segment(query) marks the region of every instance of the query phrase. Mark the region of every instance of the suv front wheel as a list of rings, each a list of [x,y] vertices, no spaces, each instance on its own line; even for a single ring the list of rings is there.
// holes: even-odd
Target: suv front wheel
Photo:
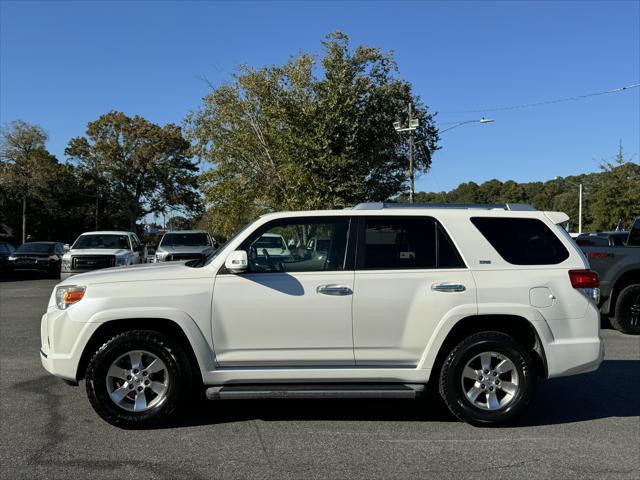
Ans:
[[[450,411],[458,418],[476,426],[495,426],[507,423],[523,413],[534,396],[536,387],[536,378],[535,365],[528,351],[510,336],[500,332],[488,331],[471,335],[453,348],[446,358],[440,371],[439,384],[439,392]]]
[[[116,335],[104,343],[89,362],[85,375],[87,393],[94,410],[105,420],[114,425],[125,428],[146,428],[155,426],[172,414],[189,395],[192,383],[188,358],[183,349],[160,332],[145,330],[133,330]]]

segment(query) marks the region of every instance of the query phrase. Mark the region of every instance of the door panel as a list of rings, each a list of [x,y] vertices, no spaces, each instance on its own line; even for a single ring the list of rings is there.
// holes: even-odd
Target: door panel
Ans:
[[[475,281],[442,226],[433,217],[413,216],[377,216],[364,218],[359,222],[353,310],[354,350],[357,365],[379,365],[414,366],[418,364],[438,323],[454,309],[475,313],[477,309]]]
[[[213,337],[217,361],[222,366],[317,365],[354,365],[351,313],[353,295],[347,293],[336,295],[317,293],[318,286],[341,286],[353,290],[354,271],[334,271],[336,272],[260,273],[236,275],[230,274],[218,276],[215,281],[213,307]]]
[[[358,271],[355,276],[354,313],[353,321],[355,358],[358,365],[398,365],[413,366],[417,365],[439,321],[455,308],[466,308],[475,313],[476,309],[476,290],[472,274],[466,269],[449,270],[383,271],[368,272]],[[432,286],[443,285],[464,285],[465,291],[437,291]]]
[[[352,323],[352,308],[354,271],[346,266],[353,263],[353,254],[347,246],[351,233],[349,217],[296,217],[274,220],[259,228],[239,248],[248,252],[248,272],[241,274],[219,274],[215,281],[213,299],[213,335],[217,361],[222,366],[263,366],[354,365]]]

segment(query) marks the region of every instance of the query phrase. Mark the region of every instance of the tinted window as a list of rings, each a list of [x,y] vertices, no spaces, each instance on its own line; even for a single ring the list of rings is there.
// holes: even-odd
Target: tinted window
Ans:
[[[9,249],[7,245],[2,243],[0,243],[0,253],[9,253]]]
[[[167,233],[163,238],[161,242],[161,246],[209,246],[208,236],[204,233]]]
[[[436,268],[436,233],[435,222],[431,219],[420,217],[410,217],[371,217],[366,219],[364,239],[364,269],[413,269]]]
[[[576,238],[576,243],[581,246],[609,246],[610,242],[608,237],[585,235],[587,236],[580,236]]]
[[[618,234],[612,235],[611,239],[614,246],[622,246],[626,245],[628,234],[626,233],[622,234]]]
[[[434,219],[426,217],[403,216],[401,217],[369,217],[365,219],[364,232],[364,241],[359,242],[363,251],[359,255],[360,259],[359,264],[364,269],[420,269],[443,268],[457,268],[465,267],[459,255],[442,228]]]
[[[330,218],[319,218],[308,219],[294,218],[272,222],[260,229],[245,242],[241,248],[247,250],[249,259],[249,272],[286,272],[329,271],[342,270],[344,267],[349,221],[346,217]],[[313,249],[313,245],[317,245],[319,238],[326,242],[326,250]]]
[[[512,264],[519,265],[543,265],[560,263],[569,257],[569,252],[551,230],[542,221],[535,219],[474,217],[471,221],[496,250],[503,259]]]
[[[41,243],[36,242],[32,243],[26,243],[21,245],[15,252],[22,253],[53,253],[54,245],[47,243]]]

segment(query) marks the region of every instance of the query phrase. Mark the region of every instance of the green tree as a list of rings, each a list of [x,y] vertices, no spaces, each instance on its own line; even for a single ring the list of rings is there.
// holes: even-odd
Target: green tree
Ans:
[[[97,194],[107,192],[112,214],[111,222],[117,226],[134,230],[138,220],[149,213],[169,208],[185,212],[197,212],[200,204],[197,189],[197,165],[189,155],[189,143],[183,138],[180,127],[170,124],[161,127],[139,116],[129,117],[120,112],[112,111],[89,123],[85,137],[72,138],[65,151],[66,155],[77,162],[84,177],[90,180],[92,188]]]
[[[29,124],[21,120],[15,120],[2,129],[0,151],[0,185],[4,193],[4,202],[10,202],[11,198],[19,198],[21,205],[21,232],[22,242],[26,241],[27,231],[27,206],[34,199],[42,198],[51,177],[51,172],[57,161],[46,149],[47,134],[41,127]],[[3,216],[7,214],[8,210],[3,210]]]
[[[620,221],[628,228],[636,216],[640,215],[640,165],[632,161],[626,155],[620,142],[616,156],[610,161],[604,160],[600,166],[602,173],[598,176],[597,189],[597,195],[593,197],[591,210],[593,217],[593,227],[599,230],[606,230],[615,228]]]
[[[284,209],[338,208],[369,200],[384,200],[405,190],[407,164],[407,140],[393,130],[393,122],[402,119],[408,102],[412,102],[421,126],[415,131],[415,139],[422,147],[414,154],[417,171],[428,171],[433,153],[437,150],[438,135],[433,119],[426,106],[412,93],[410,83],[397,78],[397,67],[391,54],[363,46],[350,50],[348,36],[336,31],[324,40],[324,55],[319,61],[310,54],[301,54],[282,66],[271,66],[258,69],[241,68],[230,84],[214,89],[204,100],[203,107],[186,117],[187,133],[198,155],[213,165],[202,177],[202,186],[210,211],[204,218],[216,233],[227,236],[245,222],[266,211]]]

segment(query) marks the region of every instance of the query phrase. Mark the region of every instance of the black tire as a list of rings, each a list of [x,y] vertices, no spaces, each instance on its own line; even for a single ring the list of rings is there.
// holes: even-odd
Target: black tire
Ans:
[[[497,426],[509,423],[524,413],[535,394],[537,381],[534,361],[526,348],[517,342],[510,336],[500,332],[488,331],[471,335],[454,347],[446,357],[439,374],[439,389],[440,395],[453,415],[461,420],[476,426]],[[518,387],[514,394],[509,399],[503,391],[498,392],[499,387],[486,387],[494,389],[496,394],[502,395],[506,398],[504,406],[491,410],[481,408],[466,397],[464,382],[471,382],[471,386],[475,386],[475,380],[463,380],[463,371],[468,362],[471,362],[483,352],[494,352],[511,361],[517,373]],[[489,400],[488,390],[482,392],[476,399],[485,399],[488,406]],[[502,374],[489,380],[495,382],[496,378],[504,383],[505,379]],[[488,384],[482,381],[478,388]],[[509,381],[513,379],[509,373]]]
[[[626,287],[621,291],[617,299],[615,307],[615,316],[610,319],[611,325],[617,330],[625,334],[640,335],[640,285],[634,284]]]
[[[190,396],[192,385],[192,373],[189,359],[182,347],[160,332],[148,330],[133,330],[122,333],[111,338],[102,345],[89,361],[85,375],[87,395],[92,406],[99,416],[112,425],[128,429],[152,428],[158,426],[178,409]],[[112,399],[107,388],[107,373],[113,362],[130,351],[147,351],[162,361],[166,367],[162,375],[168,375],[168,385],[161,401],[147,410],[139,412],[130,411],[120,407]]]

